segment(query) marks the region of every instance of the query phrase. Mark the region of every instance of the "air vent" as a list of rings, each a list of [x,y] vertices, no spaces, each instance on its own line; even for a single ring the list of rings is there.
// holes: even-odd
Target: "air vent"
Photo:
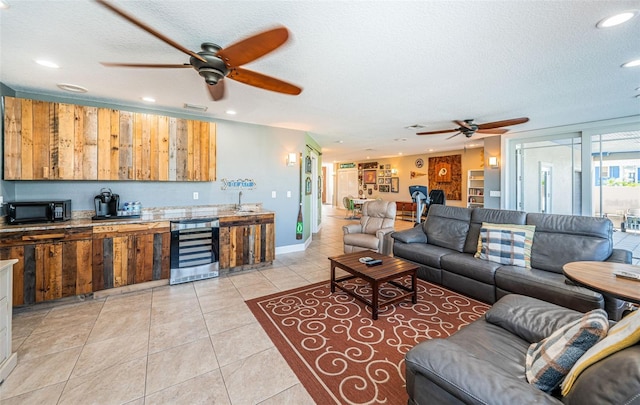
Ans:
[[[207,111],[208,107],[206,106],[184,103],[183,107],[186,109],[203,112]]]
[[[403,128],[410,130],[417,130],[425,128],[425,126],[420,124],[415,124],[407,126],[406,126]]]

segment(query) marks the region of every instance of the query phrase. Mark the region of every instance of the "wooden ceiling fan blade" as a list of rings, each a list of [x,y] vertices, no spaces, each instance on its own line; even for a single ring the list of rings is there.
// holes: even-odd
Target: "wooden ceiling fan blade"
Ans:
[[[302,89],[297,86],[269,76],[242,68],[234,68],[228,75],[227,77],[245,84],[264,89],[276,92],[293,95],[297,95],[301,93]]]
[[[218,101],[224,98],[225,94],[225,79],[220,79],[217,84],[213,85],[206,84],[208,90],[210,95],[211,99],[215,101]]]
[[[473,129],[467,122],[458,120],[457,120],[452,121],[461,127],[462,127],[466,128],[470,130],[474,130]]]
[[[446,140],[448,140],[455,137],[456,136],[460,135],[461,133],[462,132],[459,132],[455,133],[455,134],[451,136],[446,138]]]
[[[454,132],[459,131],[456,129],[449,129],[447,130],[430,131],[424,132],[420,132],[416,134],[418,135],[427,135],[438,134]]]
[[[501,127],[508,126],[516,125],[528,122],[530,118],[524,117],[520,118],[510,119],[507,120],[492,122],[478,125],[478,129],[489,129]]]
[[[252,36],[231,45],[219,51],[217,55],[222,58],[225,63],[230,67],[237,67],[255,60],[274,50],[286,42],[289,36],[288,30],[284,27],[277,27]]]
[[[189,68],[192,66],[189,64],[156,64],[134,63],[121,63],[101,62],[102,65],[109,67],[120,67],[143,68]]]
[[[480,129],[475,132],[479,134],[494,135],[500,135],[505,133],[508,132],[508,129],[500,128],[497,128],[493,129]]]
[[[142,29],[153,35],[157,38],[161,40],[182,52],[202,61],[203,62],[208,62],[203,57],[192,51],[186,48],[157,31],[124,11],[104,0],[94,0],[98,3]]]

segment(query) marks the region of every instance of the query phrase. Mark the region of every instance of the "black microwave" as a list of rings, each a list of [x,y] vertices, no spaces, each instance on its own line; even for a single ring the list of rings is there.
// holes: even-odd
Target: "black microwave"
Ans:
[[[48,222],[52,222],[67,221],[71,219],[71,200],[58,200],[54,201],[48,200],[40,201],[15,201],[7,203],[7,224],[22,224]]]

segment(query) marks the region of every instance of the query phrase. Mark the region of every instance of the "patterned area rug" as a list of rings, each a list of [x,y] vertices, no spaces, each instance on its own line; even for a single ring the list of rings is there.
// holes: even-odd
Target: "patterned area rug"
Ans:
[[[408,399],[405,384],[404,355],[416,344],[427,339],[447,337],[486,312],[490,306],[440,287],[418,279],[418,304],[412,305],[410,299],[380,308],[378,321],[371,320],[371,309],[340,290],[332,294],[328,281],[247,301],[247,304],[317,404],[373,404],[377,403],[406,404]],[[346,281],[361,294],[370,297],[371,289],[359,279]],[[392,297],[400,292],[392,286],[381,289],[381,296]]]

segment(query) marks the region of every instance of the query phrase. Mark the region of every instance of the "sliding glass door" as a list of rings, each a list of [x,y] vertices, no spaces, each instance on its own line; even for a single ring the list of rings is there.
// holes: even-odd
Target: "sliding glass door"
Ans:
[[[528,212],[532,212],[580,215],[582,210],[581,200],[581,154],[582,149],[580,134],[569,134],[564,136],[556,137],[552,139],[524,141],[515,144],[516,166],[516,209]]]
[[[592,147],[591,162],[594,175],[592,181],[592,198],[593,216],[605,216],[611,219],[616,228],[625,228],[627,218],[635,216],[640,217],[640,130],[639,131],[613,132],[597,134],[591,137]]]

